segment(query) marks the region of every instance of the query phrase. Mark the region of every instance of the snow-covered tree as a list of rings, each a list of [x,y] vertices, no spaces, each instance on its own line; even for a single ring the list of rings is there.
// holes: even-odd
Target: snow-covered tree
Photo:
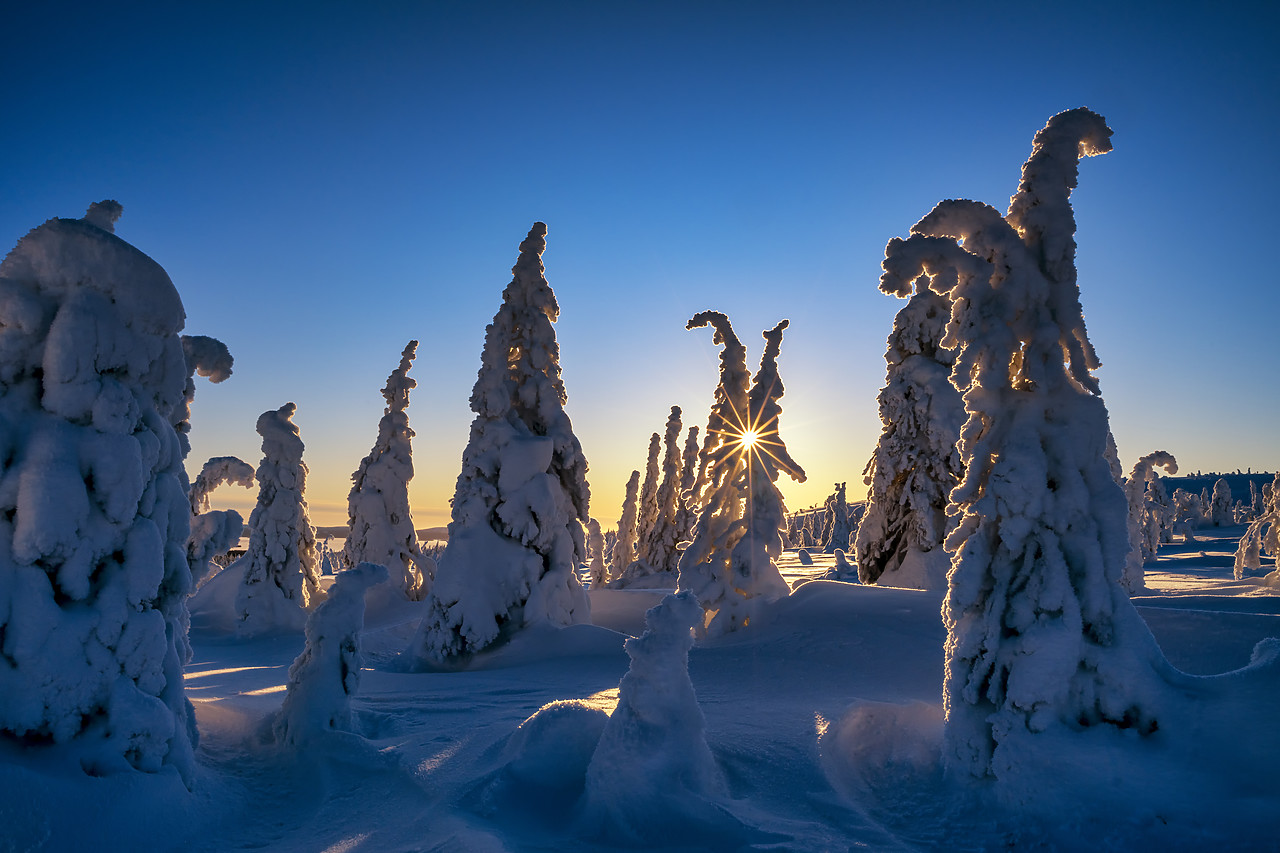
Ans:
[[[362,562],[355,567],[338,573],[325,599],[306,619],[304,651],[290,665],[286,696],[273,724],[273,733],[278,743],[297,747],[329,731],[349,731],[352,726],[350,699],[357,692],[363,663],[360,640],[364,625],[366,592],[371,586],[388,581],[388,570],[384,565]]]
[[[598,588],[607,581],[607,568],[605,560],[605,540],[597,519],[590,518],[587,529],[587,540],[589,564],[588,572],[589,584],[592,589]]]
[[[1162,477],[1157,472],[1153,471],[1148,482],[1148,492],[1146,498],[1146,515],[1144,516],[1143,529],[1148,548],[1154,555],[1161,544],[1169,544],[1172,540],[1173,527],[1176,521],[1176,509]]]
[[[186,599],[192,588],[186,550],[190,519],[182,437],[174,426],[185,422],[184,387],[188,374],[180,336],[186,315],[179,294],[161,265],[113,233],[122,206],[106,200],[91,206],[84,219],[51,219],[22,238],[0,266],[0,534],[0,735],[31,750],[57,744],[55,752],[92,774],[174,767],[189,785],[194,771],[195,720],[183,689]]]
[[[653,491],[647,526],[639,524],[636,558],[619,576],[614,578],[610,585],[626,588],[646,578],[667,577],[674,581],[679,558],[681,501],[680,488],[681,472],[678,439],[682,427],[680,407],[672,407],[665,431],[664,442],[665,450],[660,483]],[[650,468],[656,468],[656,444],[650,443]]]
[[[828,535],[824,551],[826,553],[833,553],[838,549],[843,551],[850,547],[850,540],[853,533],[848,505],[846,497],[846,482],[834,483],[834,491],[827,503],[828,529]]]
[[[218,486],[226,484],[252,488],[255,482],[253,466],[233,456],[221,456],[208,459],[191,485],[189,496],[192,514],[197,516],[212,509],[210,495]]]
[[[693,643],[691,628],[702,625],[702,610],[692,592],[670,594],[646,613],[646,631],[639,637],[628,638],[623,645],[632,662],[620,683],[618,702],[603,731],[587,768],[584,801],[585,820],[609,835],[637,843],[654,835],[653,816],[676,817],[689,813],[692,800],[720,794],[723,784],[705,736],[705,722],[688,671],[688,656]]]
[[[306,612],[324,598],[319,583],[319,557],[304,495],[308,470],[302,459],[304,448],[297,426],[291,421],[297,407],[291,402],[278,409],[262,413],[255,426],[262,439],[263,457],[255,474],[259,487],[258,501],[250,517],[250,539],[245,555],[227,569],[243,572],[235,603],[239,635],[248,637],[279,630],[292,631],[305,628]]]
[[[1269,501],[1262,512],[1253,520],[1239,542],[1234,561],[1234,576],[1236,580],[1244,579],[1246,570],[1256,570],[1262,568],[1261,557],[1264,550],[1277,560],[1277,572],[1280,572],[1280,472],[1271,486]]]
[[[1123,485],[1129,513],[1128,522],[1131,545],[1121,582],[1131,595],[1145,589],[1144,564],[1155,556],[1156,550],[1150,543],[1153,537],[1158,545],[1159,537],[1158,526],[1160,517],[1149,503],[1149,484],[1157,467],[1162,467],[1173,475],[1177,473],[1177,463],[1173,455],[1165,451],[1156,451],[1139,459]],[[1153,536],[1148,528],[1157,526]]]
[[[647,553],[647,533],[656,521],[658,514],[657,492],[659,485],[659,455],[661,448],[661,436],[656,432],[651,435],[644,477],[640,490],[638,507],[636,552],[638,560],[645,560]]]
[[[1156,682],[1169,668],[1120,582],[1129,545],[1126,501],[1107,456],[1110,430],[1094,371],[1100,363],[1085,331],[1075,268],[1075,223],[1069,196],[1078,179],[1078,158],[1110,151],[1110,130],[1099,115],[1081,108],[1055,115],[1038,134],[1007,215],[972,201],[944,201],[914,227],[911,239],[889,242],[885,274],[905,281],[927,274],[931,290],[949,295],[953,310],[943,344],[957,350],[951,381],[964,391],[967,418],[959,440],[965,475],[950,497],[960,518],[944,544],[953,557],[943,615],[948,632],[944,687],[946,760],[949,765],[979,776],[1001,776],[1017,765],[1024,739],[1051,728],[1077,729],[1105,723],[1147,734],[1157,729]]]
[[[1233,508],[1233,497],[1228,483],[1224,478],[1220,478],[1215,482],[1208,507],[1208,522],[1216,527],[1230,526],[1235,523]]]
[[[611,579],[620,576],[635,559],[635,547],[637,536],[637,494],[639,487],[640,474],[637,470],[632,472],[627,484],[614,544],[610,552],[609,575]]]
[[[964,474],[957,443],[965,414],[960,392],[948,381],[955,353],[942,345],[951,311],[949,300],[913,279],[886,276],[880,289],[900,298],[911,297],[895,318],[885,355],[888,366],[885,385],[877,398],[883,430],[864,472],[869,490],[865,513],[858,527],[854,550],[859,577],[863,583],[876,583],[885,572],[896,573],[905,563],[919,564],[921,571],[907,571],[922,586],[942,588],[950,559],[942,546],[949,528],[946,511],[950,492]]]
[[[699,426],[691,426],[688,431],[682,460],[676,521],[676,543],[684,543],[691,540],[701,505],[700,496],[696,490],[698,473],[699,437]]]
[[[343,563],[349,567],[367,561],[386,566],[390,575],[389,583],[410,600],[420,600],[426,595],[435,565],[420,552],[409,504],[408,485],[413,476],[411,441],[414,434],[408,423],[407,409],[410,392],[417,382],[407,375],[416,354],[417,341],[410,341],[403,351],[399,365],[392,371],[382,392],[386,404],[374,446],[352,475],[353,485],[348,498],[348,532],[343,551]]]
[[[750,391],[744,349],[724,314],[706,310],[690,319],[688,329],[711,325],[715,330],[715,342],[723,345],[720,379],[708,424],[708,434],[717,439],[707,449],[707,488],[693,540],[680,559],[678,589],[693,591],[706,612],[703,630],[710,635],[722,634],[747,624],[758,605],[786,595],[790,591],[775,563],[782,550],[781,532],[787,513],[775,480],[782,471],[803,483],[804,471],[792,460],[778,432],[779,400],[784,390],[775,364],[787,320],[763,334],[767,345]]]
[[[534,623],[565,625],[589,620],[589,600],[575,570],[586,554],[584,524],[589,520],[587,462],[563,407],[566,400],[553,324],[560,311],[541,264],[547,226],[536,222],[522,245],[503,302],[488,329],[470,408],[475,414],[453,501],[448,545],[442,557],[412,653],[421,662],[442,663],[486,648],[509,632]]]
[[[192,576],[192,589],[196,588],[210,575],[214,559],[226,553],[237,544],[242,535],[244,523],[240,514],[234,510],[212,510],[210,494],[218,486],[225,483],[251,488],[254,484],[254,472],[251,466],[234,456],[210,457],[192,483],[189,492],[189,501],[192,511],[191,530],[187,545],[188,560]]]

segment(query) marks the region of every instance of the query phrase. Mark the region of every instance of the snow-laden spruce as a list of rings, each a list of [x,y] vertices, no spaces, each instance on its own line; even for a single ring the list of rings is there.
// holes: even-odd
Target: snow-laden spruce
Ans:
[[[482,650],[512,631],[535,622],[560,626],[589,621],[589,600],[575,570],[586,554],[584,525],[589,520],[587,462],[564,407],[566,395],[560,374],[559,355],[553,324],[560,311],[541,262],[547,227],[539,221],[530,229],[503,295],[503,303],[487,330],[480,369],[470,402],[474,418],[453,500],[449,539],[426,603],[428,610],[409,652],[418,662],[438,664]]]
[[[1208,522],[1216,527],[1230,526],[1235,524],[1233,508],[1233,498],[1230,487],[1225,478],[1219,478],[1215,483],[1208,505],[1207,516]]]
[[[277,742],[289,746],[300,746],[327,732],[352,730],[350,699],[357,693],[363,663],[360,640],[364,625],[366,590],[389,579],[387,567],[363,561],[353,568],[338,572],[325,600],[306,619],[304,649],[289,668],[287,691],[281,709],[273,721],[273,732]]]
[[[837,550],[847,550],[854,532],[846,496],[847,492],[845,481],[833,484],[833,493],[827,503],[826,512],[828,519],[826,523],[827,535],[823,552],[833,554]]]
[[[1234,579],[1239,580],[1245,579],[1247,570],[1256,570],[1262,568],[1261,556],[1264,550],[1277,562],[1277,568],[1268,579],[1269,583],[1273,578],[1280,583],[1280,472],[1270,487],[1270,493],[1261,513],[1251,521],[1245,533],[1240,540],[1234,559]]]
[[[588,571],[589,586],[593,589],[598,588],[606,582],[608,573],[605,558],[605,539],[597,519],[591,518],[588,523],[587,530],[587,543],[589,564]]]
[[[186,601],[192,586],[186,551],[190,517],[182,438],[174,426],[185,421],[187,366],[179,336],[186,317],[179,294],[161,265],[112,233],[122,207],[112,200],[92,205],[84,219],[51,219],[22,238],[0,265],[0,572],[0,734],[33,750],[52,744],[85,771],[98,775],[132,767],[149,772],[172,766],[189,785],[194,767],[195,720],[183,689]]]
[[[639,470],[633,470],[625,489],[623,502],[613,547],[610,552],[609,569],[608,575],[611,580],[621,576],[629,565],[634,562],[637,537],[637,508],[640,474]]]
[[[278,409],[262,413],[255,426],[262,439],[263,458],[255,474],[260,488],[256,505],[250,517],[250,539],[245,555],[226,569],[243,573],[235,601],[238,635],[247,637],[278,631],[296,631],[305,628],[306,613],[324,597],[319,584],[319,557],[304,495],[308,470],[302,458],[304,450],[298,427],[291,421],[297,407],[290,402]]]
[[[587,769],[583,808],[584,823],[596,833],[615,840],[637,843],[666,836],[669,823],[699,811],[699,804],[722,794],[723,784],[705,736],[705,721],[688,672],[688,656],[693,643],[692,627],[701,626],[703,613],[695,596],[688,591],[665,596],[661,603],[647,611],[645,633],[624,643],[631,665],[619,684],[618,703],[604,728]]]
[[[407,375],[416,354],[417,341],[410,341],[404,349],[398,367],[392,371],[382,392],[386,404],[374,446],[352,475],[353,484],[348,497],[348,531],[342,555],[344,565],[355,566],[362,562],[376,563],[388,567],[390,585],[410,600],[421,600],[427,593],[434,564],[420,552],[409,504],[408,485],[413,476],[411,441],[415,433],[409,426],[407,412],[410,392],[417,382]]]
[[[1171,474],[1176,474],[1178,469],[1175,457],[1166,451],[1156,451],[1138,459],[1124,484],[1124,489],[1129,513],[1128,522],[1131,545],[1122,578],[1122,584],[1132,595],[1145,589],[1144,563],[1154,558],[1159,542],[1159,526],[1162,513],[1155,505],[1156,495],[1151,488],[1151,480],[1156,477],[1155,467],[1162,467]]]
[[[909,302],[896,314],[885,354],[887,365],[886,382],[877,399],[883,430],[863,475],[869,488],[865,513],[858,527],[854,549],[859,578],[864,583],[877,583],[886,572],[885,584],[944,589],[950,558],[942,546],[949,528],[947,509],[950,491],[960,480],[963,470],[957,443],[965,415],[961,393],[948,381],[956,353],[942,344],[951,312],[949,300],[915,279],[885,276],[880,289]]]
[[[680,490],[682,475],[678,437],[682,428],[680,407],[672,406],[663,440],[664,451],[661,480],[653,492],[652,507],[647,514],[647,526],[642,522],[637,523],[638,533],[635,559],[610,585],[619,589],[640,584],[652,586],[656,583],[674,584],[678,564],[683,502]],[[650,461],[651,465],[657,461],[651,444]]]
[[[675,538],[678,546],[691,540],[701,506],[700,495],[697,489],[699,445],[699,426],[690,426],[687,434],[681,466],[681,477],[679,486],[678,505],[675,527]]]
[[[660,474],[659,459],[661,448],[661,436],[656,432],[651,435],[645,469],[645,473],[640,489],[637,513],[637,530],[636,553],[637,560],[645,560],[647,553],[647,533],[656,521],[658,514],[657,494]]]
[[[744,347],[736,336],[726,316],[718,311],[703,311],[689,320],[688,329],[711,325],[715,331],[715,342],[722,345],[720,378],[707,427],[710,444],[704,444],[706,483],[702,508],[690,546],[682,554],[679,564],[678,589],[694,593],[706,612],[699,634],[719,635],[746,625],[761,604],[777,600],[790,592],[775,563],[782,550],[782,531],[786,524],[786,511],[776,480],[782,471],[802,483],[806,476],[791,458],[777,428],[781,408],[778,402],[784,391],[776,363],[786,319],[762,335],[767,342],[759,369],[749,390]]]
[[[1158,679],[1172,672],[1120,583],[1129,545],[1126,500],[1108,461],[1109,425],[1094,372],[1100,363],[1086,335],[1075,270],[1075,223],[1069,196],[1077,182],[1079,158],[1109,151],[1111,131],[1100,116],[1081,108],[1055,115],[1039,133],[1006,218],[989,206],[971,201],[944,201],[914,227],[911,239],[890,241],[884,266],[891,288],[927,274],[931,290],[951,297],[952,313],[943,345],[957,350],[951,381],[963,389],[967,417],[959,441],[965,475],[950,497],[960,518],[944,546],[954,555],[943,616],[948,631],[944,688],[946,761],[951,767],[980,776],[1002,776],[1026,756],[1026,737],[1053,727],[1079,728],[1107,724],[1148,734],[1158,727],[1159,709],[1154,706]]]

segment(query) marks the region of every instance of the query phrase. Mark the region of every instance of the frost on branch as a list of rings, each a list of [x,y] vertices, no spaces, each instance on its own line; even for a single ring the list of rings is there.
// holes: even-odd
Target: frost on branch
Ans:
[[[948,298],[929,289],[928,278],[896,278],[889,272],[890,260],[886,258],[886,272],[880,289],[893,295],[910,298],[896,316],[885,355],[888,366],[885,385],[877,398],[883,430],[864,472],[869,490],[865,513],[858,528],[854,548],[859,578],[864,583],[884,582],[941,589],[945,586],[949,557],[942,546],[950,526],[946,512],[951,489],[960,481],[963,470],[957,443],[965,415],[961,393],[948,381],[956,353],[942,344],[952,309]],[[915,262],[941,273],[947,261],[933,252]],[[902,241],[889,243],[895,264],[905,261]]]
[[[786,510],[775,480],[782,471],[802,483],[806,477],[802,469],[792,460],[777,430],[783,389],[776,363],[786,319],[763,334],[767,345],[749,393],[744,349],[724,314],[707,310],[690,319],[689,328],[713,325],[716,342],[722,344],[721,373],[706,432],[710,439],[704,446],[706,489],[693,540],[679,562],[679,590],[694,592],[706,613],[702,632],[716,636],[746,625],[759,605],[787,595],[789,590],[775,563],[781,552]]]
[[[413,476],[411,440],[415,434],[408,424],[407,408],[411,391],[417,382],[407,375],[416,354],[417,341],[410,341],[404,350],[398,367],[392,371],[382,392],[386,403],[374,446],[352,476],[353,485],[348,500],[349,513],[348,532],[343,551],[343,562],[350,567],[366,561],[388,567],[391,586],[411,601],[425,598],[434,564],[420,551],[409,506],[408,485]]]
[[[1144,564],[1154,558],[1159,542],[1159,531],[1162,513],[1155,503],[1156,493],[1151,487],[1152,482],[1158,478],[1154,468],[1162,467],[1171,474],[1177,474],[1177,463],[1173,455],[1165,451],[1156,451],[1139,459],[1124,484],[1124,489],[1129,513],[1128,522],[1131,545],[1121,582],[1131,595],[1145,589]]]
[[[306,612],[324,596],[319,585],[319,558],[304,496],[308,469],[302,458],[304,447],[297,426],[291,421],[297,407],[291,402],[279,409],[263,413],[256,422],[264,456],[256,472],[259,489],[258,500],[250,518],[250,539],[245,555],[228,569],[244,572],[235,602],[239,634],[246,637],[270,632],[300,630],[305,626]]]
[[[85,219],[51,219],[22,238],[0,265],[0,572],[0,736],[31,750],[59,745],[51,754],[67,756],[95,775],[133,768],[154,772],[172,766],[189,785],[194,767],[195,719],[183,689],[182,664],[191,576],[185,555],[190,519],[182,445],[173,425],[181,420],[187,368],[179,335],[185,320],[182,302],[168,275],[155,261],[112,233],[121,206],[111,201],[94,204]]]
[[[555,297],[544,276],[541,254],[545,248],[546,225],[538,222],[523,243],[500,309],[487,329],[482,361],[470,403],[475,416],[454,495],[448,543],[427,601],[427,612],[409,654],[421,663],[441,664],[481,650],[523,626],[540,622],[559,626],[589,621],[589,601],[575,570],[586,554],[583,525],[589,520],[587,463],[563,406],[566,400],[553,324],[559,314]]]
[[[959,445],[965,475],[950,497],[958,518],[944,545],[953,556],[946,601],[945,750],[949,765],[979,776],[1002,776],[1018,765],[1025,738],[1050,728],[1108,725],[1150,733],[1159,725],[1153,697],[1159,679],[1172,673],[1120,582],[1129,546],[1126,500],[1108,461],[1110,426],[1093,371],[1099,363],[1085,333],[1074,264],[1074,219],[1068,198],[1077,181],[1079,157],[1110,150],[1110,131],[1097,114],[1081,109],[1058,114],[1039,132],[1007,219],[989,206],[969,201],[944,201],[914,227],[911,239],[891,242],[885,263],[886,278],[906,282],[926,274],[931,291],[949,296],[952,312],[942,344],[957,351],[951,381],[963,391],[967,415]]]
[[[352,726],[350,701],[358,689],[362,660],[360,640],[364,625],[366,592],[371,586],[388,581],[388,570],[382,565],[365,562],[337,574],[325,600],[307,618],[305,628],[306,646],[290,667],[286,698],[273,723],[273,732],[278,743],[296,747],[332,731],[349,731]]]

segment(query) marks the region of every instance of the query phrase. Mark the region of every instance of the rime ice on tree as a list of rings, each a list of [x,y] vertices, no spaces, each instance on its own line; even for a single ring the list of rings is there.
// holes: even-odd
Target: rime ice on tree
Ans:
[[[1074,263],[1074,219],[1068,198],[1077,181],[1079,157],[1110,151],[1110,130],[1098,115],[1081,108],[1056,115],[1038,135],[1006,218],[989,206],[969,201],[943,201],[913,228],[914,237],[889,242],[885,273],[903,281],[927,274],[932,291],[949,295],[954,308],[943,344],[957,349],[952,382],[963,389],[968,418],[959,437],[965,476],[951,496],[960,519],[945,544],[954,555],[943,618],[948,630],[944,688],[946,757],[950,765],[978,775],[1000,776],[1017,764],[1021,739],[1051,727],[1108,724],[1150,732],[1158,726],[1151,696],[1167,665],[1120,583],[1129,544],[1126,501],[1108,460],[1109,422],[1093,372],[1100,364],[1085,332]]]
[[[553,325],[559,309],[541,264],[547,226],[536,222],[522,246],[502,303],[487,331],[480,369],[470,402],[475,415],[453,501],[448,546],[441,558],[423,621],[410,653],[421,661],[439,663],[481,650],[497,641],[501,634],[535,622],[564,626],[589,620],[589,600],[575,572],[586,552],[583,525],[589,520],[587,463],[563,406],[566,400]]]
[[[803,483],[804,472],[790,457],[778,432],[779,400],[784,390],[777,371],[776,361],[786,320],[763,334],[767,342],[760,368],[749,392],[744,348],[724,314],[707,310],[690,319],[688,329],[711,325],[715,330],[715,342],[723,345],[720,379],[708,424],[702,469],[706,471],[706,489],[693,540],[679,562],[679,590],[694,592],[706,612],[703,631],[716,636],[745,625],[758,605],[784,596],[790,591],[775,565],[782,548],[781,532],[786,522],[785,507],[775,481],[782,470]]]
[[[1176,459],[1166,451],[1156,451],[1138,460],[1124,485],[1125,494],[1129,512],[1128,521],[1131,545],[1121,582],[1131,595],[1145,589],[1144,564],[1155,556],[1159,540],[1159,511],[1148,501],[1148,494],[1154,500],[1150,487],[1156,467],[1162,467],[1172,474],[1178,473]],[[1157,528],[1152,536],[1151,527]]]
[[[190,784],[196,735],[194,717],[183,692],[182,658],[186,596],[192,591],[186,549],[190,518],[181,438],[174,425],[184,421],[187,368],[179,335],[186,318],[181,300],[168,275],[156,262],[112,233],[122,207],[109,200],[93,205],[83,220],[51,219],[22,238],[0,266],[0,484],[0,638],[0,733],[29,745],[55,743],[95,775],[130,768],[154,772],[171,765]]]
[[[387,403],[374,446],[352,475],[353,485],[348,499],[349,513],[348,532],[343,551],[343,562],[350,567],[368,561],[388,567],[391,585],[411,600],[420,600],[426,595],[432,564],[422,553],[417,540],[409,505],[408,484],[413,476],[411,441],[414,434],[408,423],[407,409],[410,392],[417,382],[407,375],[416,354],[417,341],[410,341],[403,351],[399,365],[389,376],[382,393]]]
[[[357,692],[362,664],[360,637],[364,624],[366,591],[373,585],[388,581],[388,571],[383,565],[364,562],[353,568],[338,573],[325,600],[307,617],[305,629],[306,643],[304,650],[290,666],[287,693],[280,711],[272,724],[276,742],[298,747],[328,731],[346,731],[351,729],[350,699]]]
[[[943,588],[950,559],[942,546],[949,527],[946,512],[949,494],[964,472],[956,442],[966,415],[960,393],[948,380],[955,353],[941,344],[951,312],[950,301],[917,279],[885,275],[880,288],[895,297],[911,297],[896,316],[885,355],[888,365],[885,385],[877,398],[883,427],[878,443],[864,471],[869,490],[865,512],[854,543],[859,580],[874,584],[886,573],[899,574],[926,588]]]
[[[304,496],[308,469],[302,459],[304,448],[298,428],[291,420],[297,408],[291,402],[279,409],[262,413],[257,422],[257,431],[262,437],[263,458],[256,472],[259,489],[257,504],[250,517],[250,539],[245,555],[232,566],[244,572],[235,602],[239,635],[252,636],[277,630],[300,630],[305,626],[306,612],[324,596],[319,587],[318,554]]]

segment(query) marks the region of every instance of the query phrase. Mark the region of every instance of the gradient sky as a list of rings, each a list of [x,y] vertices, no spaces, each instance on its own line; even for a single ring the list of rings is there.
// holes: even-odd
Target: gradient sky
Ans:
[[[167,268],[187,306],[187,332],[221,338],[235,355],[235,376],[218,387],[201,380],[193,409],[192,473],[213,454],[260,461],[257,414],[293,400],[311,471],[308,496],[314,524],[344,523],[350,476],[375,439],[383,385],[407,340],[420,340],[410,412],[417,474],[411,488],[418,527],[444,524],[472,414],[467,407],[485,333],[529,225],[548,223],[547,276],[562,306],[557,330],[570,415],[591,465],[592,515],[616,526],[625,481],[676,404],[688,425],[705,423],[718,373],[710,330],[684,331],[686,319],[707,307],[727,312],[756,366],[765,329],[790,318],[779,362],[786,389],[781,433],[810,481],[781,484],[791,509],[822,502],[835,480],[848,481],[851,499],[865,494],[861,472],[881,429],[874,398],[884,381],[884,342],[900,302],[876,290],[884,247],[944,198],[972,198],[1005,209],[1036,131],[1057,111],[1085,105],[1103,114],[1115,132],[1113,153],[1083,162],[1075,203],[1082,300],[1122,461],[1165,448],[1188,470],[1280,469],[1280,360],[1274,200],[1280,196],[1280,7],[1273,3],[1115,4],[750,3],[741,2],[461,3],[30,3],[6,10],[0,45],[5,175],[0,200],[2,252],[50,216],[79,217],[91,201],[115,197],[126,209],[116,231]],[[223,486],[213,504],[249,510],[254,493]]]

